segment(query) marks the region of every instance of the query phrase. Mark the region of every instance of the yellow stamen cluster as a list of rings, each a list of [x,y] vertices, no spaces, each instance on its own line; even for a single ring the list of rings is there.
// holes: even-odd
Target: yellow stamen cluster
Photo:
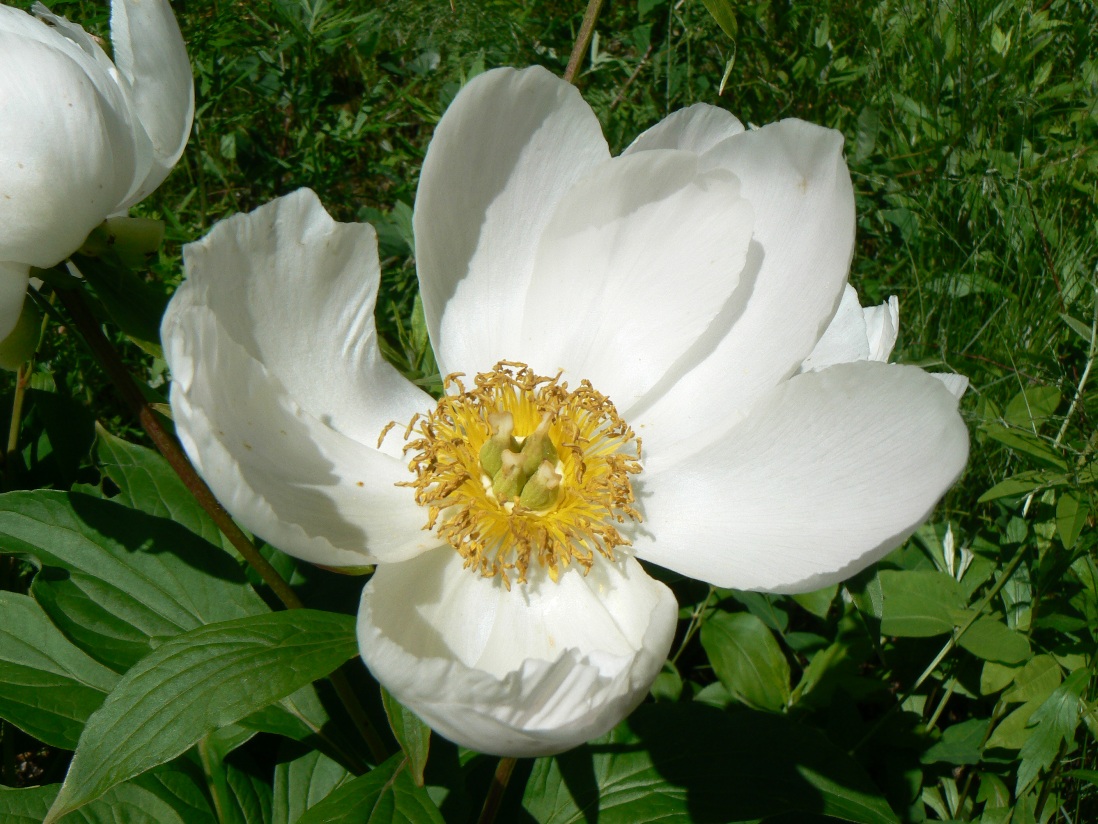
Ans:
[[[597,554],[612,559],[614,548],[629,543],[615,525],[639,519],[629,476],[640,471],[640,441],[620,417],[611,401],[585,381],[572,391],[559,377],[540,377],[524,364],[502,361],[491,372],[478,374],[471,389],[466,387],[458,373],[445,378],[446,393],[432,412],[415,415],[407,427],[405,452],[412,455],[409,467],[416,479],[401,485],[413,487],[416,501],[428,510],[426,529],[433,529],[465,559],[465,566],[487,577],[498,575],[509,589],[512,577],[525,583],[531,563],[541,564],[554,580],[573,561],[589,571]],[[556,468],[542,460],[534,484],[552,487],[551,503],[543,510],[526,507],[517,493],[503,500],[493,491],[493,480],[482,464],[482,450],[492,437],[520,444],[530,437],[547,438],[556,452]],[[513,431],[500,429],[513,422]],[[527,500],[546,499],[527,495]]]

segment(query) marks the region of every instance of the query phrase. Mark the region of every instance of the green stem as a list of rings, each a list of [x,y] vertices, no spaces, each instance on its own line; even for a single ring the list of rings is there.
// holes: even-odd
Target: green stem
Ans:
[[[502,802],[503,797],[517,762],[516,758],[508,757],[503,757],[499,761],[477,824],[492,824],[495,820]]]
[[[593,35],[596,21],[604,0],[589,0],[584,16],[581,27],[564,73],[563,78],[567,83],[574,83],[576,75],[585,55]]]
[[[681,644],[670,660],[671,665],[675,664],[694,635],[700,628],[704,614],[708,607],[710,601],[715,592],[715,587],[710,586],[706,597],[703,601],[694,611]]]
[[[304,608],[304,604],[286,581],[258,550],[218,501],[187,458],[178,442],[164,427],[146,400],[113,346],[103,333],[81,292],[75,289],[58,289],[57,295],[73,322],[124,400],[154,444],[194,497],[236,549],[288,609]],[[343,673],[338,670],[329,677],[338,695],[378,763],[388,756],[387,749],[377,734]]]
[[[5,491],[12,488],[12,473],[17,452],[20,426],[26,391],[30,378],[31,363],[29,362],[20,366],[17,372],[10,422],[4,457],[4,466],[3,487]]]
[[[253,568],[287,608],[302,608],[303,604],[289,585],[261,554],[216,499],[212,492],[192,466],[175,438],[165,429],[128,371],[117,352],[101,330],[82,293],[75,289],[59,289],[56,295],[126,404],[138,420],[153,443],[198,502],[241,555]]]

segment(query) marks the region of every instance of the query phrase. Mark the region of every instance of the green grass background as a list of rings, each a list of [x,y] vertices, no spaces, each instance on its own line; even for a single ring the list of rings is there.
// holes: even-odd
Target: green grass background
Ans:
[[[992,772],[1011,795],[1014,820],[1098,821],[1094,784],[1095,756],[1092,707],[1098,569],[1093,559],[1098,398],[1091,368],[1096,352],[1098,229],[1098,5],[1070,0],[736,2],[731,33],[720,30],[700,0],[608,0],[577,85],[598,114],[614,151],[674,109],[700,101],[723,106],[751,125],[795,116],[841,130],[857,196],[858,239],[850,278],[867,304],[898,295],[902,322],[896,359],[970,377],[962,409],[974,437],[970,467],[913,546],[918,562],[900,554],[900,568],[923,566],[946,528],[987,567],[987,584],[1016,557],[1026,586],[1005,585],[990,607],[1039,651],[1057,655],[1065,671],[1087,673],[1080,692],[1085,722],[1035,761],[1039,777],[1026,788],[1014,784],[1027,753],[1009,750],[973,784],[968,762],[920,767],[911,792],[890,788],[892,805],[910,819],[991,820],[983,775]],[[582,18],[583,4],[541,0],[405,0],[386,2],[188,0],[175,5],[196,73],[197,115],[192,139],[178,167],[162,188],[134,212],[165,219],[169,240],[151,279],[167,293],[178,280],[180,246],[201,236],[217,220],[308,185],[338,219],[372,221],[379,231],[384,272],[377,317],[391,359],[409,376],[431,382],[432,362],[414,315],[416,290],[410,219],[419,168],[434,126],[463,81],[488,67],[537,63],[561,74]],[[98,372],[64,333],[47,338],[36,365],[38,386],[64,386],[115,432],[133,431]],[[957,723],[1002,716],[996,699],[966,688],[965,661],[945,660],[910,707],[929,737]],[[886,646],[863,673],[895,696],[916,665],[901,663]],[[105,4],[83,0],[51,6],[104,37],[109,31]],[[132,347],[127,357],[155,391],[163,391],[164,364]],[[682,677],[703,686],[713,675],[687,654]]]

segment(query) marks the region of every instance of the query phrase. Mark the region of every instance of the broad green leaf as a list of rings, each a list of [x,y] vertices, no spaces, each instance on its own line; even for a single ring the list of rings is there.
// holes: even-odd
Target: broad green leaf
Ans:
[[[1075,492],[1069,490],[1061,493],[1057,501],[1056,512],[1056,520],[1057,532],[1065,549],[1071,549],[1075,544],[1085,525],[1089,516],[1089,503],[1087,499]]]
[[[353,779],[353,775],[336,762],[316,750],[309,750],[289,761],[282,754],[275,768],[271,824],[296,824],[305,812],[331,794],[334,790]],[[284,754],[290,749],[283,747]]]
[[[194,750],[195,758],[201,761],[208,787],[222,824],[268,824],[271,812],[271,785],[258,777],[262,772],[244,752],[233,752],[252,737],[255,732],[235,724],[216,730],[199,741]],[[231,754],[233,759],[227,760]]]
[[[118,679],[118,675],[73,646],[54,626],[38,604],[30,597],[0,590],[0,716],[34,737],[50,745],[65,749],[73,749],[87,719],[101,704]]]
[[[982,695],[991,695],[1004,689],[1012,683],[1017,673],[1021,671],[1021,666],[1009,666],[992,661],[986,661],[982,669],[980,683],[980,691]]]
[[[877,109],[873,106],[865,106],[860,113],[857,122],[857,130],[855,146],[855,156],[858,161],[865,161],[870,157],[876,146],[880,128],[880,117]]]
[[[96,713],[89,717],[61,792],[50,811],[46,824],[96,798],[111,787],[175,757],[218,728],[232,724],[328,673],[357,654],[353,617],[310,610],[295,610],[256,616],[204,626],[168,640],[129,670]]]
[[[995,423],[985,426],[985,430],[988,436],[1018,452],[1025,454],[1049,466],[1062,472],[1067,470],[1067,462],[1053,450],[1047,441],[1027,429],[1007,428]]]
[[[241,757],[237,755],[233,760],[223,762],[222,767],[233,816],[239,824],[267,824],[271,819],[272,793],[270,784],[262,778],[259,768],[248,759],[245,766],[238,766],[235,759]],[[229,824],[227,816],[223,816],[221,824]]]
[[[1029,642],[1025,635],[1011,630],[1002,622],[989,616],[982,616],[973,623],[960,638],[958,642],[960,646],[982,659],[1000,662],[1006,664],[1020,663],[1030,657],[1031,651]]]
[[[921,761],[928,764],[941,762],[956,765],[975,765],[981,760],[982,746],[989,727],[989,719],[974,718],[947,727],[943,732],[941,738],[922,754]]]
[[[218,824],[200,787],[198,776],[180,762],[145,774],[131,781],[117,785],[98,799],[64,817],[60,824],[196,824]],[[0,820],[6,824],[41,824],[62,785],[52,784],[24,789],[0,788]]]
[[[1030,718],[1030,723],[1036,725],[1021,748],[1019,755],[1021,760],[1017,775],[1016,796],[1020,794],[1035,781],[1040,771],[1048,769],[1058,754],[1061,742],[1071,742],[1086,706],[1081,697],[1089,682],[1091,674],[1089,670],[1081,669],[1070,674],[1037,709]]]
[[[1066,475],[1053,474],[1044,470],[1035,470],[1019,473],[998,483],[979,497],[978,502],[982,503],[1006,497],[1014,497],[1026,494],[1037,489],[1068,484],[1069,480]]]
[[[958,583],[947,574],[936,571],[907,571],[883,570],[879,573],[882,595],[882,616],[881,631],[883,635],[903,637],[928,637],[954,631],[956,613],[965,607],[964,592]]]
[[[117,672],[124,672],[164,639],[203,625],[268,612],[269,608],[247,583],[243,571],[229,556],[179,525],[112,502],[83,495],[40,490],[32,492],[15,492],[0,496],[0,552],[23,556],[40,568],[30,591],[54,623],[78,647]]]
[[[851,645],[842,641],[838,641],[816,652],[804,669],[800,680],[791,696],[791,703],[797,704],[802,701],[811,706],[819,706],[826,705],[838,684],[835,675],[843,673],[852,667]]]
[[[738,27],[735,14],[735,8],[731,0],[703,0],[704,5],[724,32],[735,41],[738,31]]]
[[[743,821],[790,813],[790,821],[825,815],[846,821],[882,824],[899,820],[856,762],[818,732],[779,715],[745,710],[728,713],[696,703],[672,705],[644,705],[614,730],[586,746],[555,757],[537,759],[526,785],[522,807],[541,824],[582,824],[596,819],[601,824],[685,824],[696,821]]]
[[[167,304],[167,295],[165,291],[149,283],[119,261],[80,256],[74,256],[76,264],[112,321],[144,350],[155,356],[162,356],[159,334],[160,321]]]
[[[407,769],[406,755],[398,753],[367,774],[341,785],[326,798],[311,808],[298,820],[297,824],[377,824],[393,822],[414,822],[418,824],[443,824],[441,813],[423,788],[416,786]]]
[[[789,663],[771,632],[759,618],[750,613],[714,612],[702,626],[700,635],[702,644],[718,677],[733,694],[752,707],[780,711],[790,699],[790,674]]]
[[[1061,392],[1054,387],[1040,386],[1033,386],[1025,389],[1015,395],[1008,403],[1004,411],[1004,419],[1013,426],[1028,428],[1038,426],[1054,413],[1061,400]]]
[[[832,586],[806,593],[791,595],[792,599],[802,607],[814,615],[823,619],[827,617],[828,613],[838,591],[838,584]]]
[[[163,457],[155,451],[126,441],[113,435],[101,427],[97,427],[97,453],[102,470],[120,490],[112,500],[154,516],[164,518],[184,526],[213,545],[227,548],[227,541],[214,523]]]
[[[1043,702],[1052,691],[1058,687],[1062,679],[1060,667],[1051,655],[1043,654],[1035,657],[1024,666],[1021,672],[1016,675],[1014,687],[1003,695],[1003,699],[1009,702],[1025,702],[1036,701]]]
[[[431,730],[417,715],[403,706],[386,690],[382,687],[381,696],[385,712],[394,735],[408,759],[407,768],[416,784],[422,788],[424,784],[423,772],[428,760]]]

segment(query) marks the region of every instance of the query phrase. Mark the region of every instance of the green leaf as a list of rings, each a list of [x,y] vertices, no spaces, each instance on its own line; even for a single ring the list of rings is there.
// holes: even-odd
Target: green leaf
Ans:
[[[738,31],[738,27],[735,14],[735,8],[731,0],[703,0],[704,5],[724,32],[735,41]]]
[[[1089,670],[1081,669],[1070,674],[1037,709],[1030,718],[1030,723],[1036,725],[1020,750],[1020,763],[1017,776],[1016,795],[1019,795],[1035,781],[1040,771],[1049,768],[1057,756],[1062,742],[1071,742],[1086,706],[1081,696],[1088,684],[1091,674]]]
[[[227,541],[209,516],[202,508],[164,458],[156,451],[126,441],[97,426],[97,453],[102,470],[121,491],[111,500],[154,516],[164,518],[184,526],[213,545],[227,548]]]
[[[234,724],[214,731],[198,742],[195,749],[207,779],[208,788],[220,815],[221,824],[269,824],[271,810],[271,787],[259,777],[261,771],[244,752],[232,753],[253,736],[255,732]]]
[[[955,615],[966,606],[963,588],[951,577],[940,571],[908,571],[882,570],[879,574],[882,596],[882,616],[881,631],[883,635],[903,637],[927,637],[952,632],[955,626]]]
[[[0,716],[39,740],[58,748],[73,749],[87,719],[101,704],[118,679],[117,674],[95,661],[70,643],[54,626],[33,598],[0,590]]]
[[[275,768],[271,824],[296,824],[306,811],[321,801],[342,785],[352,780],[354,776],[336,762],[316,750],[310,750],[290,761],[281,757]]]
[[[40,569],[30,591],[54,623],[75,645],[117,672],[124,672],[164,639],[206,624],[269,612],[267,605],[247,584],[243,571],[230,556],[178,525],[111,502],[83,495],[41,491],[0,494],[0,551],[28,558]]]
[[[112,821],[127,824],[218,824],[200,787],[197,775],[181,763],[161,768],[114,787],[98,799],[65,817],[62,824],[107,824]],[[0,788],[0,820],[7,824],[40,824],[60,791],[61,785],[53,784],[23,789]]]
[[[167,304],[168,297],[165,291],[150,283],[116,259],[96,258],[79,255],[74,257],[74,261],[112,321],[128,336],[144,350],[155,356],[162,356],[159,334],[160,322]]]
[[[979,763],[982,752],[981,748],[990,723],[988,719],[973,718],[953,725],[945,729],[940,740],[936,742],[923,753],[920,760],[924,763],[947,763],[955,765],[973,765]]]
[[[803,820],[813,815],[825,815],[847,821],[880,824],[899,820],[856,762],[818,732],[779,715],[745,710],[728,713],[701,704],[643,705],[632,716],[608,734],[586,746],[555,757],[537,759],[526,785],[522,807],[541,824],[582,824],[596,819],[601,824],[636,824],[705,821],[743,821],[790,813],[792,820]]]
[[[394,735],[408,759],[407,768],[417,786],[422,787],[424,783],[423,772],[428,760],[431,730],[417,715],[403,706],[386,690],[382,687],[381,696],[385,712]]]
[[[1085,344],[1091,344],[1092,330],[1080,321],[1069,315],[1064,313],[1059,313],[1060,318],[1064,321],[1066,325],[1076,333],[1082,340]]]
[[[719,611],[713,613],[701,627],[701,642],[718,677],[729,690],[746,704],[760,709],[782,710],[790,699],[790,674],[789,663],[771,632],[759,618],[750,613],[728,613]]]
[[[878,111],[875,106],[865,106],[858,116],[855,149],[855,158],[859,161],[864,161],[868,159],[875,149],[880,129],[880,119]]]
[[[1037,427],[1053,414],[1061,402],[1061,392],[1054,387],[1034,386],[1025,389],[1015,395],[1008,403],[1004,411],[1004,419],[1011,425],[1029,429]]]
[[[981,695],[990,695],[1000,691],[1012,684],[1016,675],[1022,668],[1017,666],[1009,666],[990,661],[986,661],[981,671],[980,690]]]
[[[204,626],[168,640],[127,672],[99,710],[88,719],[61,792],[50,811],[46,824],[100,796],[111,787],[175,757],[218,728],[232,724],[328,673],[357,654],[353,617],[310,610],[296,610],[251,617]]]
[[[404,821],[420,824],[444,824],[441,813],[423,788],[416,786],[407,769],[406,755],[398,753],[367,774],[344,784],[336,789],[325,799],[311,808],[298,820],[297,824],[377,824]]]
[[[1007,428],[993,422],[984,427],[986,434],[991,438],[1003,444],[1020,453],[1028,455],[1049,466],[1062,472],[1067,470],[1067,462],[1051,448],[1050,444],[1043,438],[1026,429]]]
[[[850,670],[855,662],[851,656],[851,645],[843,641],[838,641],[816,652],[802,672],[802,676],[791,697],[791,703],[797,704],[803,701],[810,706],[823,706],[830,700],[841,676]]]
[[[1058,486],[1070,483],[1065,475],[1055,475],[1043,470],[1035,470],[1019,473],[996,484],[979,497],[978,502],[982,503],[1006,497],[1016,497],[1044,487]]]
[[[1057,532],[1065,549],[1070,549],[1074,546],[1086,523],[1089,516],[1089,501],[1074,491],[1067,490],[1061,493],[1057,501],[1056,512],[1056,520]]]
[[[1059,665],[1051,655],[1043,654],[1035,657],[1025,665],[1020,673],[1016,676],[1013,688],[1003,695],[1003,699],[1008,702],[1029,702],[1034,701],[1043,702],[1061,682],[1061,671]]]
[[[1010,664],[1020,663],[1030,657],[1032,651],[1028,639],[1024,635],[1010,629],[1002,622],[989,616],[983,616],[975,621],[960,638],[958,644],[981,659]]]
[[[806,593],[796,594],[791,596],[794,601],[809,612],[822,619],[826,619],[838,590],[838,584],[832,586]]]

